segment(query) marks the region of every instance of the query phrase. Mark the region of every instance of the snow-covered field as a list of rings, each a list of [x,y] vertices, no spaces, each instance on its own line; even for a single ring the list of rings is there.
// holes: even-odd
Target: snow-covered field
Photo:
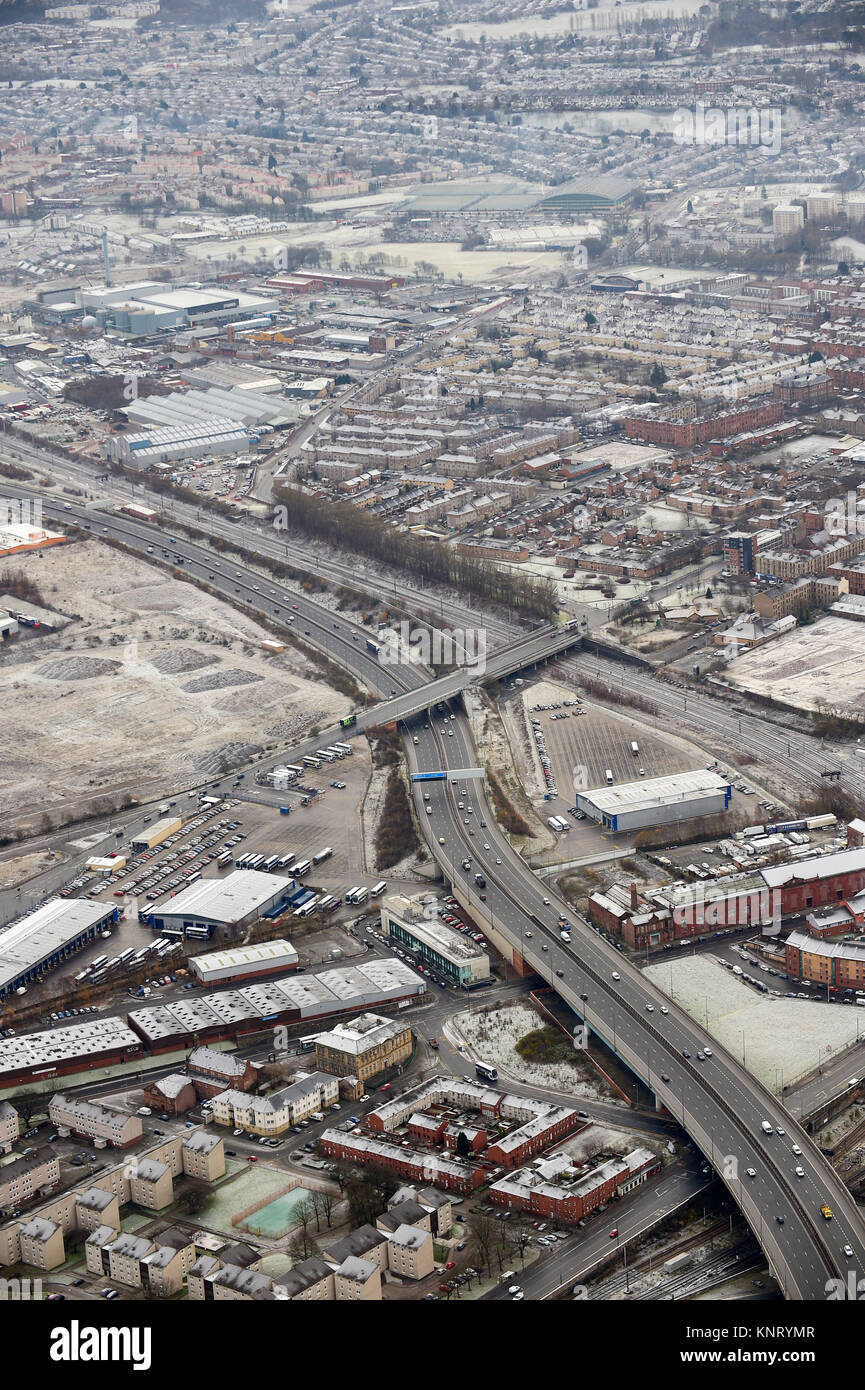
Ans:
[[[855,1009],[826,1003],[773,998],[760,995],[727,971],[709,954],[648,966],[645,974],[703,1027],[760,1081],[774,1092],[830,1059],[856,1041],[861,1021]]]
[[[545,1025],[547,1021],[538,1011],[524,1004],[515,1004],[484,1012],[468,1012],[457,1015],[453,1022],[478,1058],[496,1065],[504,1076],[579,1097],[602,1099],[615,1103],[617,1098],[611,1097],[603,1084],[590,1069],[591,1063],[583,1062],[584,1075],[579,1065],[580,1061],[575,1052],[576,1066],[567,1063],[537,1064],[524,1061],[516,1051],[516,1043],[527,1034]]]

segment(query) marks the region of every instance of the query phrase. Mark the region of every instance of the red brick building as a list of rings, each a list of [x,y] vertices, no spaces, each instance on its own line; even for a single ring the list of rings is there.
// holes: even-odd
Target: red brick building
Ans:
[[[485,1170],[479,1166],[472,1166],[460,1160],[417,1151],[391,1143],[335,1130],[327,1130],[321,1136],[320,1145],[322,1153],[327,1156],[368,1166],[380,1166],[410,1180],[468,1195],[485,1180]]]

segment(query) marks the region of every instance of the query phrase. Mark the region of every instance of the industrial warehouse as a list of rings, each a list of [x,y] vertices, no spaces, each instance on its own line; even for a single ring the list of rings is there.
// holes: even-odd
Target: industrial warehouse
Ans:
[[[282,973],[298,967],[298,953],[289,941],[282,938],[245,947],[236,947],[196,956],[190,962],[190,967],[197,980],[204,986],[212,986],[250,978]]]
[[[288,976],[235,990],[230,989],[133,1011],[126,1018],[112,1017],[0,1040],[0,1092],[20,1090],[64,1076],[131,1061],[145,1053],[174,1051],[272,1029],[276,1025],[311,1020],[393,1004],[400,1005],[422,997],[426,992],[426,983],[405,964],[394,958],[376,958],[358,964],[329,969],[317,975]]]
[[[632,831],[726,811],[730,805],[731,787],[719,774],[702,769],[650,779],[645,779],[616,786],[610,785],[577,794],[577,807],[593,820],[612,832]]]
[[[0,1000],[40,979],[96,938],[97,934],[116,920],[119,910],[112,904],[63,899],[58,897],[50,900],[5,931],[0,938]]]
[[[262,1023],[273,1024],[310,1020],[345,1011],[365,1010],[374,1005],[419,997],[425,993],[426,985],[406,964],[393,958],[376,958],[357,965],[348,965],[309,975],[296,975],[165,1004],[137,1009],[128,1014],[128,1022],[152,1051],[159,1052],[259,1031]]]
[[[251,870],[235,870],[223,880],[211,878],[200,880],[183,889],[156,911],[141,914],[141,920],[158,931],[171,930],[185,931],[192,927],[212,930],[229,925],[243,926],[260,918],[277,915],[297,886],[294,881],[277,875]]]

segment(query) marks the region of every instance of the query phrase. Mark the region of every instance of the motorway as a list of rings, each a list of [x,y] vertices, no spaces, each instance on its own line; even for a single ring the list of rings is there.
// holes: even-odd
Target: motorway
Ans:
[[[787,1298],[821,1300],[827,1279],[865,1271],[865,1228],[851,1197],[824,1158],[783,1107],[718,1045],[703,1063],[696,1056],[712,1040],[530,872],[500,833],[476,782],[470,792],[475,816],[466,818],[457,811],[455,789],[429,783],[431,815],[424,815],[421,787],[415,790],[420,823],[428,832],[433,852],[475,920],[484,920],[538,972],[649,1086],[695,1140],[726,1183],[765,1252]],[[385,693],[416,688],[428,679],[422,669],[408,665],[384,668],[363,650],[351,625],[299,597],[296,607],[269,578],[253,582],[241,566],[178,537],[176,546],[156,540],[153,529],[123,517],[100,515],[73,502],[65,515],[140,550],[149,546],[185,560],[189,572],[215,588],[283,620],[296,610],[303,635]],[[419,771],[475,766],[476,755],[464,715],[445,721],[433,713],[407,720],[409,761]],[[703,703],[713,718],[719,713],[719,701],[665,687],[645,674],[581,656],[576,664],[584,674],[609,669],[615,685],[646,692],[666,715],[685,723]],[[739,747],[754,738],[774,761],[788,761],[812,776],[828,764],[815,743],[801,735],[787,735],[763,721],[720,708],[728,719],[743,726]],[[561,942],[557,925],[559,910],[572,921],[572,943]],[[472,878],[480,865],[487,878],[486,901],[482,901]],[[832,1221],[819,1215],[824,1201],[834,1210]],[[459,867],[466,856],[473,861],[469,876]],[[315,567],[315,557],[306,549],[306,566]],[[771,1123],[772,1135],[762,1134],[762,1121]]]

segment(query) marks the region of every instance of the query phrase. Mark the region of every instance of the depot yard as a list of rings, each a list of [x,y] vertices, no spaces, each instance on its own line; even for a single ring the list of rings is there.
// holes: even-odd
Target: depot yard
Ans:
[[[740,656],[727,665],[725,679],[737,688],[802,709],[814,710],[821,701],[855,718],[860,719],[865,698],[865,625],[828,614],[810,625],[798,628],[765,645]]]
[[[681,957],[646,967],[645,972],[652,982],[702,1026],[769,1090],[780,1093],[782,1085],[789,1086],[808,1072],[833,1059],[858,1038],[862,1023],[857,1010],[833,1004],[762,996],[727,971],[708,954]]]
[[[91,899],[120,902],[126,914],[112,936],[112,948],[141,947],[152,937],[152,932],[138,923],[138,913],[167,903],[170,895],[184,886],[170,887],[170,879],[181,874],[169,857],[177,858],[199,837],[216,840],[211,846],[195,848],[196,858],[230,852],[232,860],[221,869],[214,859],[195,870],[192,864],[184,866],[185,872],[200,872],[202,878],[222,878],[235,867],[236,860],[244,854],[285,855],[292,851],[298,860],[312,857],[327,847],[333,854],[307,876],[303,882],[341,897],[356,882],[371,882],[373,877],[363,869],[360,824],[357,809],[369,773],[369,753],[365,741],[355,741],[355,756],[339,765],[347,784],[345,790],[332,789],[289,816],[282,816],[277,805],[230,797],[216,815],[196,826],[190,823],[199,819],[198,802],[183,797],[175,799],[168,814],[185,817],[183,828],[170,846],[157,847],[150,858],[105,881],[95,875],[84,886],[83,893]],[[148,889],[141,882],[133,888],[133,879],[154,878],[169,871],[170,877]],[[104,944],[98,941],[81,953],[81,962],[104,952]],[[346,945],[343,939],[330,945]],[[281,873],[291,878],[290,868]],[[354,781],[354,796],[348,782]],[[229,847],[228,840],[240,840]]]

